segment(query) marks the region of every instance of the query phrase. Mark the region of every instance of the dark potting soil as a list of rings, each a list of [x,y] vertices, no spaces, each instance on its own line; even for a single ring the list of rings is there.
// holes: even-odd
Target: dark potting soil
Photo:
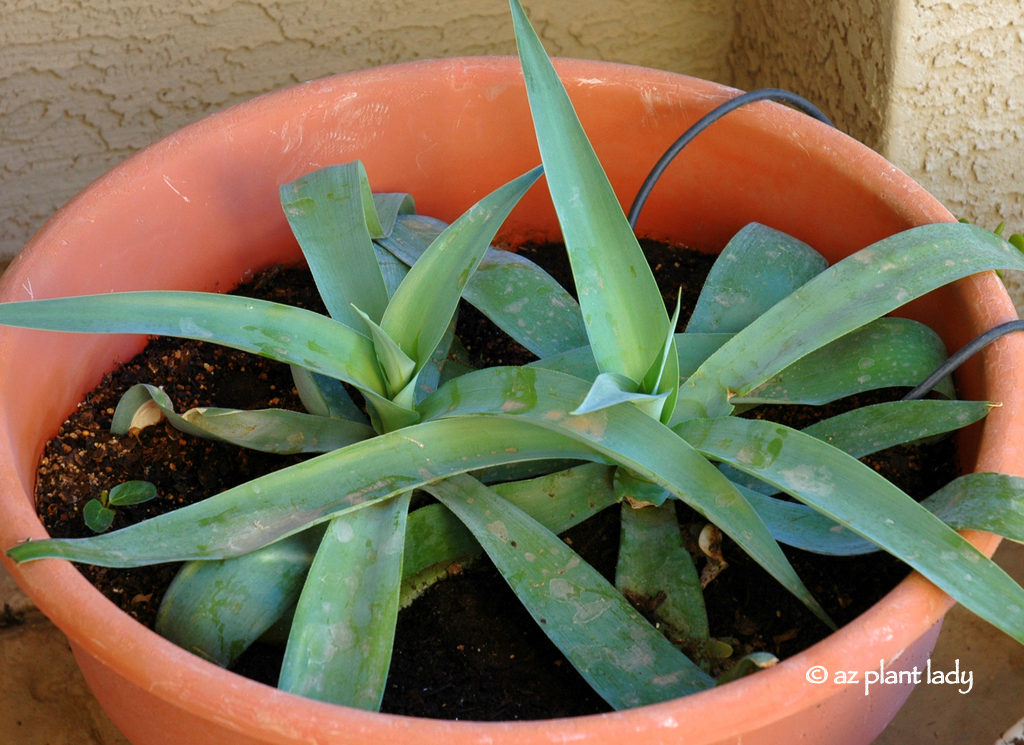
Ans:
[[[183,435],[163,423],[120,438],[108,432],[115,405],[126,388],[141,382],[162,385],[178,411],[205,405],[244,408],[276,407],[302,409],[287,366],[200,342],[154,338],[143,352],[105,377],[74,412],[46,448],[40,464],[36,495],[38,512],[51,535],[64,538],[91,535],[80,514],[85,502],[124,480],[145,479],[158,486],[157,500],[116,510],[114,529],[201,499],[299,460],[298,456],[273,456]],[[393,659],[382,711],[418,716],[482,720],[534,719],[602,712],[608,709],[535,624],[488,561],[457,568],[400,614]],[[829,631],[728,539],[722,548],[729,567],[708,585],[705,594],[713,636],[729,640],[738,655],[766,650],[783,659],[825,637]],[[907,574],[906,566],[883,553],[851,558],[823,557],[785,549],[799,574],[837,624],[845,624],[867,609]],[[142,623],[152,626],[161,598],[179,566],[170,564],[132,569],[78,567],[111,600]],[[871,463],[917,499],[925,497],[955,475],[951,441],[920,447],[894,448],[873,458]],[[693,304],[714,257],[645,243],[645,249],[670,308],[681,288],[684,319]],[[617,508],[610,508],[563,535],[563,539],[609,579],[613,578],[619,531]],[[490,322],[469,306],[460,313],[459,333],[477,364],[519,364],[531,360],[530,353],[505,339],[495,344]],[[307,271],[277,267],[262,273],[238,291],[245,294],[323,311]],[[282,649],[258,643],[234,664],[235,671],[274,686]],[[562,248],[527,246],[524,250],[561,280],[569,276]],[[799,426],[801,417],[830,415],[852,404],[842,401],[824,411],[787,407],[788,421]],[[698,516],[679,505],[682,528],[692,539],[703,525]],[[882,391],[870,400],[891,400],[892,395]],[[694,549],[700,567],[703,557]]]

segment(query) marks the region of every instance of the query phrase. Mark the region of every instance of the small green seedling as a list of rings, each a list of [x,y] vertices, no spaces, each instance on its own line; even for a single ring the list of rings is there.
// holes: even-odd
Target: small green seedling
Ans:
[[[92,531],[99,533],[105,532],[111,525],[115,516],[115,508],[143,503],[151,500],[156,497],[157,491],[155,485],[147,481],[136,480],[121,483],[109,490],[102,490],[99,497],[89,500],[83,509],[83,520]]]

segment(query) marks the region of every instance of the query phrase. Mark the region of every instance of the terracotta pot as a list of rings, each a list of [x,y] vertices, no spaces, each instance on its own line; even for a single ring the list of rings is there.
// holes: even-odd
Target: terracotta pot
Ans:
[[[86,189],[55,216],[24,250],[3,278],[2,301],[145,288],[227,290],[254,269],[298,257],[277,202],[277,186],[322,165],[362,158],[376,190],[412,191],[422,212],[450,220],[488,191],[539,162],[517,61],[488,58],[427,62],[366,71],[299,85],[214,115],[146,149]],[[853,624],[771,670],[696,696],[626,712],[583,718],[522,723],[444,722],[365,713],[305,700],[226,672],[168,643],[113,607],[69,563],[51,560],[15,567],[4,561],[21,586],[68,637],[86,678],[115,723],[136,745],[260,743],[488,743],[607,742],[684,743],[870,742],[909,695],[909,686],[876,686],[868,697],[860,685],[810,684],[804,677],[816,665],[828,670],[910,669],[929,655],[950,600],[919,576],[911,576]],[[730,115],[694,142],[657,188],[639,226],[645,234],[713,251],[746,222],[758,220],[794,234],[836,259],[886,235],[917,224],[952,219],[949,213],[908,177],[855,141],[779,105],[759,104]],[[106,371],[141,348],[141,338],[65,336],[2,329],[0,333],[0,546],[46,535],[32,508],[32,485],[40,450],[65,416]],[[621,199],[628,204],[651,164],[689,123],[736,91],[683,76],[610,64],[563,61],[558,66]],[[1004,338],[958,376],[964,396],[1003,402],[963,444],[966,467],[1021,474],[1024,338]],[[973,277],[915,304],[910,313],[934,326],[952,348],[997,323],[1017,317],[999,281],[991,273]],[[543,189],[534,189],[501,234],[511,242],[557,234],[553,213]],[[978,533],[971,539],[990,555],[998,539]]]

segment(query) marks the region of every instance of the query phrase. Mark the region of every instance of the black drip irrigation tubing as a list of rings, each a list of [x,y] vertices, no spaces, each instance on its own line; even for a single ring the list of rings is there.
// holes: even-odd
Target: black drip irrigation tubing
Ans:
[[[635,230],[639,214],[658,180],[677,155],[695,138],[713,124],[732,111],[754,102],[768,100],[788,104],[808,115],[830,126],[834,126],[831,120],[811,102],[792,92],[775,88],[766,88],[743,93],[711,110],[692,125],[670,146],[655,165],[639,189],[627,216],[631,227]]]
[[[1018,320],[1004,323],[988,330],[967,344],[950,357],[920,384],[904,396],[902,400],[915,400],[923,398],[944,378],[953,373],[956,369],[984,347],[1010,333],[1024,331],[1024,321]]]
[[[627,214],[630,226],[635,231],[640,213],[657,182],[671,163],[689,143],[709,127],[727,114],[753,102],[767,100],[790,105],[805,114],[829,126],[834,126],[831,120],[812,103],[799,95],[783,89],[766,88],[743,93],[716,107],[696,121],[669,147],[653,167],[641,186]],[[972,356],[988,345],[1008,334],[1024,330],[1024,319],[1004,323],[985,332],[964,346],[949,358],[920,384],[905,395],[902,400],[916,400],[924,398],[938,383],[951,374]]]

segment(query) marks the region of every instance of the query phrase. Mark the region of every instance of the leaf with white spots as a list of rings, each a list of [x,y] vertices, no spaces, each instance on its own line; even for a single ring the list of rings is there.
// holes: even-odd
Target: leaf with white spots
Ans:
[[[770,484],[886,550],[915,569],[970,610],[1018,640],[1024,642],[1024,590],[1001,569],[954,530],[891,483],[852,456],[808,434],[772,422],[731,417],[693,420],[678,425],[675,430],[703,455],[728,464]]]
[[[1024,269],[1024,256],[1007,242],[985,230],[961,223],[940,223],[913,228],[891,236],[861,250],[826,269],[758,317],[715,352],[681,385],[674,423],[691,417],[722,416],[730,413],[732,400],[744,397],[801,358],[915,298],[969,275],[992,269]]]
[[[280,689],[318,700],[374,711],[379,709],[389,669],[398,614],[403,554],[410,492],[334,518],[330,521],[318,548],[301,593],[291,627],[278,685]]]
[[[641,616],[615,588],[558,537],[528,515],[470,476],[458,476],[425,487],[461,520],[474,535],[517,596],[542,629],[598,694],[617,710],[663,701],[711,687],[715,683]]]

